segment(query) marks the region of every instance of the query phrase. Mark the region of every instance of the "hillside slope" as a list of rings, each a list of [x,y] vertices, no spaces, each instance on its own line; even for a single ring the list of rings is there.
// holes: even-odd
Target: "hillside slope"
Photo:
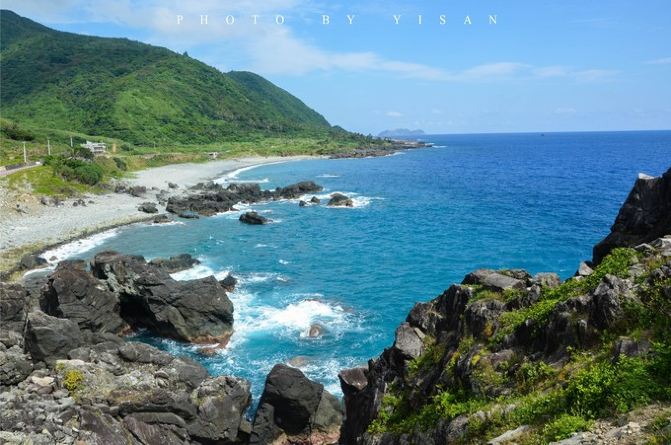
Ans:
[[[332,130],[323,117],[292,95],[255,74],[242,72],[223,73],[186,55],[180,55],[169,50],[125,39],[93,37],[52,30],[7,10],[1,10],[0,15],[1,99],[4,117],[38,126],[118,138],[135,144],[172,143],[204,143],[237,139],[251,134],[268,135],[322,134]]]

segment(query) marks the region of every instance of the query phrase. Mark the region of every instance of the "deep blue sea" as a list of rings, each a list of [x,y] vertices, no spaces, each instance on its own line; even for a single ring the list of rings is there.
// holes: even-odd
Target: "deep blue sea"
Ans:
[[[525,268],[531,272],[556,271],[564,278],[571,276],[581,260],[591,258],[591,247],[605,236],[639,172],[658,176],[671,166],[671,132],[642,132],[426,136],[425,140],[436,143],[434,148],[408,151],[383,158],[303,161],[263,166],[229,175],[226,181],[259,181],[264,189],[311,179],[324,186],[323,199],[336,190],[355,197],[355,208],[299,207],[297,201],[276,202],[251,206],[275,221],[272,225],[250,226],[238,222],[239,212],[169,225],[134,225],[98,237],[75,255],[86,259],[107,248],[152,258],[188,252],[201,260],[203,264],[176,276],[183,279],[230,272],[240,279],[239,289],[230,296],[235,306],[235,333],[229,346],[215,357],[200,357],[194,348],[171,341],[140,337],[178,354],[187,354],[201,361],[213,374],[230,374],[250,379],[255,397],[260,396],[266,374],[276,362],[292,363],[339,395],[337,372],[343,368],[364,364],[393,342],[394,332],[415,302],[429,300],[474,268]],[[308,338],[307,331],[316,322],[326,329],[320,338]]]

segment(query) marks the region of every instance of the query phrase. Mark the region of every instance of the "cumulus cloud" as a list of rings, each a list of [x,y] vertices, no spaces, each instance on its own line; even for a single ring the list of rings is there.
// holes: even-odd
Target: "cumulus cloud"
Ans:
[[[664,57],[666,58],[661,58],[645,62],[646,64],[651,65],[666,65],[671,64],[671,57]]]

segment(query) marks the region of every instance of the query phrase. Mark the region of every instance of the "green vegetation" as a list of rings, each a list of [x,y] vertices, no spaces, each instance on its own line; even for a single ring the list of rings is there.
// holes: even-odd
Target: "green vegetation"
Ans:
[[[595,270],[593,275],[579,280],[569,280],[557,288],[543,290],[539,301],[527,308],[503,313],[498,330],[510,331],[529,319],[542,324],[558,303],[593,291],[606,275],[629,277],[632,265],[644,266],[647,271],[636,278],[636,297],[623,302],[624,322],[613,325],[612,332],[602,332],[600,343],[587,349],[568,348],[564,359],[552,364],[514,352],[502,363],[493,364],[491,351],[497,351],[498,332],[486,345],[471,336],[464,336],[454,352],[446,351],[433,341],[426,348],[424,354],[409,363],[405,386],[393,385],[384,397],[380,414],[369,427],[369,433],[391,432],[398,434],[435,428],[439,421],[450,421],[460,416],[468,416],[468,424],[463,443],[481,443],[522,425],[531,426],[515,442],[528,445],[542,445],[568,437],[575,432],[587,430],[598,419],[611,418],[657,403],[667,406],[671,399],[671,386],[667,377],[671,374],[671,280],[651,271],[665,264],[658,257],[650,258],[631,249],[615,249]],[[624,335],[650,344],[650,352],[637,356],[613,356],[616,342]],[[649,426],[649,445],[668,443],[671,436],[671,422],[667,412]],[[416,394],[416,384],[426,377],[426,369],[433,375],[440,373],[440,384],[424,395]],[[504,293],[493,293],[476,287],[470,303],[479,298],[504,299]],[[468,369],[466,383],[462,381],[466,365]],[[443,370],[435,368],[446,361]]]
[[[0,98],[3,105],[3,116],[30,126],[66,130],[118,139],[134,146],[145,146],[183,144],[187,145],[242,141],[266,137],[296,137],[316,140],[331,139],[349,139],[352,135],[337,127],[331,127],[323,117],[292,95],[259,76],[248,72],[223,73],[192,58],[161,48],[126,39],[92,37],[53,30],[3,9],[0,13],[0,54],[3,70]],[[3,132],[13,140],[30,140],[19,127],[3,126]]]
[[[63,377],[63,385],[71,394],[79,390],[84,382],[84,376],[82,372],[78,370],[74,369],[66,370]]]

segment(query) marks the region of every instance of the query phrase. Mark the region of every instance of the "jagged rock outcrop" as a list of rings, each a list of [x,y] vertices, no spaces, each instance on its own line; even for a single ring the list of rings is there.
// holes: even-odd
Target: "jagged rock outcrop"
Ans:
[[[156,258],[149,261],[149,264],[161,268],[170,274],[191,268],[196,265],[200,264],[200,261],[189,254],[181,254],[176,256],[172,256],[166,259],[164,258]]]
[[[0,342],[4,343],[8,347],[22,342],[23,332],[26,320],[28,303],[29,300],[28,293],[24,287],[17,283],[8,283],[0,282],[0,317],[2,328],[0,335]]]
[[[186,212],[194,212],[201,215],[210,216],[218,213],[232,210],[236,204],[242,202],[251,203],[263,201],[282,199],[294,199],[306,194],[321,191],[322,187],[311,181],[305,181],[282,188],[278,187],[274,190],[262,190],[258,184],[233,183],[225,187],[215,183],[200,184],[194,188],[199,192],[184,196],[176,196],[169,198],[166,209],[169,212],[182,215]]]
[[[98,278],[105,281],[111,290],[119,295],[122,318],[133,327],[141,327],[149,329],[156,334],[184,341],[199,343],[205,342],[210,343],[217,342],[225,344],[232,333],[233,315],[233,306],[222,287],[214,277],[185,281],[174,280],[165,269],[147,263],[143,257],[122,255],[115,252],[104,252],[96,255],[91,265],[92,272]]]
[[[617,247],[632,247],[643,243],[647,243],[671,233],[671,169],[670,169],[660,177],[652,177],[645,175],[640,175],[621,208],[611,229],[611,233],[594,247],[592,263],[596,265],[613,249]]]
[[[44,312],[50,315],[71,320],[77,323],[80,329],[101,332],[121,333],[129,327],[120,316],[120,306],[118,296],[108,289],[106,285],[91,275],[86,269],[86,263],[82,261],[62,261],[50,276],[42,292],[41,307]]]
[[[69,320],[50,316],[40,311],[33,311],[28,314],[25,329],[24,347],[26,352],[30,354],[33,360],[37,362],[41,361],[51,363],[58,359],[66,356],[69,351],[80,346],[83,341],[81,333],[76,322]]]
[[[249,444],[273,444],[278,445],[300,443],[308,443],[316,445],[337,443],[342,417],[342,412],[339,401],[318,383],[310,380],[299,370],[279,363],[273,368],[268,376],[254,422]]]

